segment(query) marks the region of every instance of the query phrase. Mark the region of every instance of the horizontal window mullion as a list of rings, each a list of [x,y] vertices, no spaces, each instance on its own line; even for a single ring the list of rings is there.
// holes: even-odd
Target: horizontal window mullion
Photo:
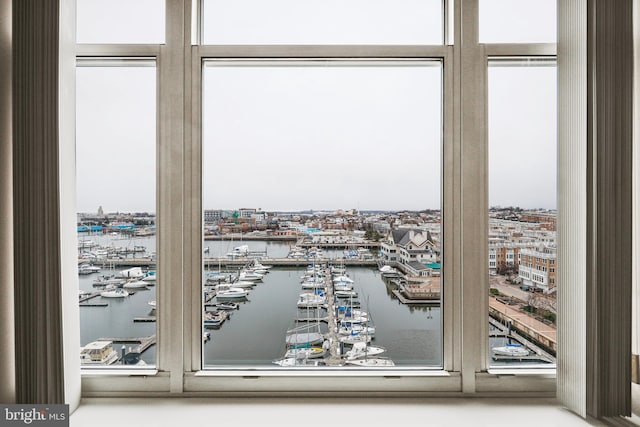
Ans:
[[[445,57],[448,51],[447,46],[407,46],[347,45],[343,46],[331,45],[288,45],[284,46],[274,45],[238,45],[216,46],[209,45],[193,47],[199,56],[211,58],[279,58],[283,57],[290,58],[395,58],[399,57],[408,58]]]
[[[520,56],[524,57],[539,56],[555,56],[557,53],[557,48],[555,43],[540,43],[536,44],[484,44],[484,50],[487,56]]]
[[[108,57],[112,56],[129,57],[137,57],[158,56],[160,53],[162,45],[152,44],[154,45],[140,44],[124,45],[108,44],[76,44],[76,55],[79,57],[87,57],[91,56]]]

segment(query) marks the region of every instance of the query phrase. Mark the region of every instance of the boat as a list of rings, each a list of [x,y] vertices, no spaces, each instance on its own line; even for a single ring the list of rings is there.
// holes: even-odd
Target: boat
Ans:
[[[129,296],[129,294],[126,290],[118,288],[114,289],[112,289],[103,291],[99,294],[103,297],[108,298],[123,298]]]
[[[273,363],[282,367],[307,366],[325,366],[325,363],[323,361],[315,359],[300,359],[293,357],[285,358],[278,359],[273,361]]]
[[[126,279],[122,278],[116,277],[113,275],[105,275],[100,277],[99,277],[93,281],[93,286],[95,287],[115,285],[120,285],[124,283],[125,283]]]
[[[144,277],[145,277],[145,273],[143,272],[141,267],[132,267],[132,268],[121,271],[118,274],[119,277],[126,278],[136,278],[140,279]]]
[[[326,297],[322,291],[310,293],[304,293],[300,294],[299,299],[297,303],[297,307],[301,308],[308,307],[318,307],[326,304]]]
[[[378,269],[383,277],[400,277],[400,272],[396,269],[388,265],[384,265]]]
[[[358,295],[357,291],[351,290],[338,290],[334,291],[335,298],[348,298],[357,297]]]
[[[323,347],[317,347],[313,346],[315,347],[297,348],[293,347],[288,349],[285,353],[284,358],[309,359],[319,358],[323,357],[327,354],[327,350]]]
[[[123,287],[125,289],[147,289],[148,282],[141,280],[133,280],[135,281],[130,281],[124,284]]]
[[[154,271],[148,271],[145,275],[141,280],[149,282],[156,282],[156,272]]]
[[[80,349],[81,365],[87,366],[88,365],[109,365],[118,360],[118,354],[112,347],[113,342],[111,341],[98,340],[89,343]]]
[[[383,347],[377,346],[369,346],[362,342],[354,343],[351,349],[345,353],[347,360],[352,360],[366,357],[370,356],[374,356],[385,352],[387,350]]]
[[[353,290],[353,286],[349,284],[337,284],[339,285],[334,285],[334,291],[351,291]]]
[[[206,342],[210,340],[210,333],[211,332],[205,331],[203,333],[203,342]]]
[[[250,268],[254,269],[267,270],[267,271],[272,268],[272,266],[266,265],[261,264],[259,260],[255,259],[250,262],[249,267]]]
[[[340,342],[347,344],[354,344],[362,342],[363,343],[369,343],[372,339],[372,337],[367,335],[352,333],[351,335],[343,336],[341,336],[338,338]]]
[[[248,297],[248,291],[244,289],[231,287],[225,290],[219,291],[217,292],[216,297],[219,301],[230,299],[242,299]]]
[[[89,264],[84,263],[84,264],[79,265],[78,269],[78,273],[81,275],[86,275],[96,273],[101,271],[100,267],[93,266]]]
[[[148,305],[152,307],[152,309],[156,309],[157,304],[156,301],[157,300],[153,300],[148,302]]]
[[[248,245],[243,245],[236,247],[225,255],[230,258],[246,257],[249,253],[249,249]]]
[[[235,310],[239,308],[239,304],[230,301],[226,302],[222,302],[207,306],[218,310],[225,310],[229,311],[231,310]]]
[[[333,281],[334,284],[353,284],[354,282],[352,279],[345,275],[341,275],[334,278]]]
[[[326,286],[324,282],[322,281],[308,280],[304,280],[306,281],[301,282],[302,286],[302,289],[325,289]]]
[[[218,310],[220,311],[215,311],[211,312],[207,311],[203,313],[203,325],[206,327],[216,327],[221,325],[229,316],[228,312],[223,310]]]
[[[520,344],[516,343],[508,343],[504,346],[498,347],[493,347],[492,350],[494,357],[498,356],[504,358],[518,358],[525,357],[530,355],[530,351],[525,347]]]
[[[385,358],[365,358],[363,359],[357,359],[347,360],[345,363],[352,365],[355,365],[365,367],[389,367],[396,366],[392,360]]]
[[[348,324],[342,325],[338,328],[338,335],[345,335],[360,334],[364,334],[368,335],[372,337],[375,335],[375,326],[365,326],[361,324],[357,323],[352,323]]]
[[[239,273],[237,280],[240,281],[260,281],[263,279],[263,275],[249,271],[244,270]]]
[[[319,327],[317,331],[312,331],[309,325],[304,325],[299,327],[289,330],[286,335],[285,342],[288,347],[295,346],[299,347],[304,346],[311,346],[319,344],[324,341],[324,335],[319,332]]]

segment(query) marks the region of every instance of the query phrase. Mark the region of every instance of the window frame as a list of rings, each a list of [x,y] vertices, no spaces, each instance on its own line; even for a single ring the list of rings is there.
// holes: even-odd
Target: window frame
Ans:
[[[556,56],[556,44],[499,44],[483,45],[478,43],[478,0],[461,1],[443,0],[445,44],[435,46],[211,46],[197,44],[199,27],[197,0],[166,0],[166,42],[162,45],[76,45],[77,57],[155,57],[158,72],[157,193],[157,251],[158,273],[157,374],[82,373],[83,396],[171,395],[194,396],[235,396],[290,395],[303,396],[370,395],[374,396],[441,395],[555,395],[555,370],[489,369],[488,350],[488,286],[487,109],[487,67],[490,56]],[[201,163],[201,69],[204,58],[225,60],[286,58],[291,59],[337,58],[358,60],[439,59],[443,62],[443,164],[442,193],[444,276],[442,312],[443,332],[443,370],[353,371],[348,372],[237,370],[201,371],[200,301],[202,244]]]

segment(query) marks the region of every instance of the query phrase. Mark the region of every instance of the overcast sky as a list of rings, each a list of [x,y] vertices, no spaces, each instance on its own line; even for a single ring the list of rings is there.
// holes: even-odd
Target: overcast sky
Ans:
[[[204,67],[203,84],[204,207],[213,208],[259,207],[266,210],[331,209],[410,209],[441,208],[441,68],[437,66],[393,67],[319,66],[309,67]],[[105,211],[155,211],[156,80],[154,67],[79,67],[77,74],[77,141],[78,211],[94,212],[102,205]],[[439,11],[439,2],[431,0],[366,0],[368,14],[363,18],[364,0],[308,2],[309,9],[301,9],[294,0],[270,0],[271,10],[263,9],[264,0],[204,0],[205,25],[215,29],[205,33],[205,41],[228,43],[336,43],[342,40],[352,43],[435,43],[442,31],[438,24],[418,26]],[[556,208],[556,84],[554,67],[491,67],[489,71],[489,125],[490,205]],[[153,13],[145,20],[152,28],[141,33],[140,20],[127,31],[128,21],[116,19],[119,31],[101,29],[101,22],[112,22],[104,5],[134,7],[133,12],[163,4],[162,0],[111,0],[78,0],[78,39],[85,42],[162,42],[162,29],[153,26],[154,19],[161,23],[165,12]],[[510,28],[523,34],[512,38],[547,42],[552,24],[526,26],[547,10],[554,1],[481,0],[481,41],[499,41]],[[510,19],[491,22],[487,17],[511,13],[524,23],[509,27]],[[284,8],[268,19],[264,18],[278,7]],[[214,11],[229,18],[216,20]],[[241,18],[247,10],[260,11]]]

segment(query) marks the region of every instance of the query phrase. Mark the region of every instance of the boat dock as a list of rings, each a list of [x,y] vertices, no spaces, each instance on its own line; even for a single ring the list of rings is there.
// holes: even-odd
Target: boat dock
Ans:
[[[99,341],[111,341],[115,344],[132,344],[137,343],[140,344],[136,347],[129,349],[129,352],[133,352],[142,353],[147,350],[151,346],[156,344],[156,334],[146,337],[123,338],[109,337],[98,338]]]
[[[391,291],[398,299],[401,303],[405,304],[428,305],[440,305],[440,294],[434,295],[433,298],[425,299],[412,299],[406,298],[399,290],[395,289]]]

